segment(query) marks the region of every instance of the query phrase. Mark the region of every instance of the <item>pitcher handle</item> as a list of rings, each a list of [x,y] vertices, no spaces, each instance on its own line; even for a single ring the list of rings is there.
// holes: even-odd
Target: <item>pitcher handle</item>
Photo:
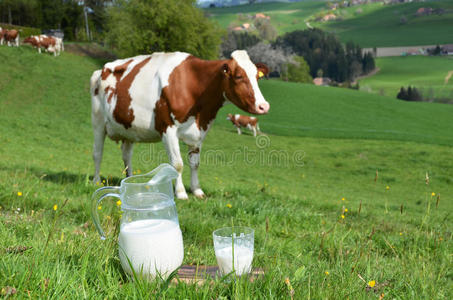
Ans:
[[[106,239],[103,229],[101,227],[98,213],[98,209],[97,209],[102,200],[106,197],[111,197],[120,198],[120,196],[119,191],[120,187],[103,187],[98,189],[93,193],[92,200],[92,207],[91,212],[93,221],[96,228],[101,237],[102,241]]]

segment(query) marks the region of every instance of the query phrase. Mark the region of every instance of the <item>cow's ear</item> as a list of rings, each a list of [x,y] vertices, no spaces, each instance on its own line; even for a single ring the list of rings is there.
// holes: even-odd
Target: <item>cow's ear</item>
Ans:
[[[263,63],[256,63],[257,71],[258,71],[257,74],[258,79],[265,77],[269,74],[269,68]]]
[[[223,64],[222,67],[221,71],[225,76],[225,77],[229,78],[231,75],[231,70],[228,65],[227,63]]]

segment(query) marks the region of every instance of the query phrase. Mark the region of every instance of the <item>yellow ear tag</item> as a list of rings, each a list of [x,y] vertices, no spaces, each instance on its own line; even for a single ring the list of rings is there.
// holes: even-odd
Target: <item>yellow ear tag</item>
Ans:
[[[264,76],[264,73],[260,71],[259,72],[258,74],[259,78],[260,78]]]

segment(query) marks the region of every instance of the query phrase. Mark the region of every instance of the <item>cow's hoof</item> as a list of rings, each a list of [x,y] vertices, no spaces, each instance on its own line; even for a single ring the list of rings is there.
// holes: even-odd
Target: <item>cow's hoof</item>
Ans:
[[[198,198],[202,199],[206,197],[203,191],[199,188],[197,190],[196,188],[193,192],[193,195]]]
[[[177,191],[176,194],[177,199],[183,200],[187,200],[188,199],[188,195],[187,195],[186,191]]]
[[[101,181],[100,177],[94,177],[92,181],[93,184],[96,185],[100,185]]]

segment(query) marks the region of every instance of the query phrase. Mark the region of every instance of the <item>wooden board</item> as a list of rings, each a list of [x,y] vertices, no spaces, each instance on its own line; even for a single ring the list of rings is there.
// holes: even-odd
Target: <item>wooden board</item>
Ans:
[[[219,270],[218,266],[190,265],[183,265],[178,271],[178,279],[183,282],[188,283],[192,283],[203,284],[206,280],[218,278],[222,277]],[[253,269],[249,276],[251,282],[255,281],[259,277],[264,275],[264,271],[261,269]],[[174,279],[173,282],[178,282],[178,280]]]

